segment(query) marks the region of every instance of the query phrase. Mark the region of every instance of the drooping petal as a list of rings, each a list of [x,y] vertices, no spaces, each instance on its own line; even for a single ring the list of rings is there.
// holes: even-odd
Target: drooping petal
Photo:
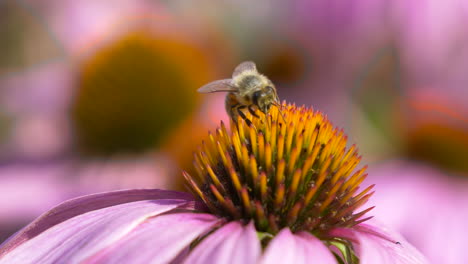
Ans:
[[[168,263],[174,260],[180,254],[184,252],[196,238],[205,233],[216,224],[220,221],[217,217],[209,214],[183,213],[174,213],[160,216],[150,219],[138,227],[117,243],[102,251],[87,260],[88,263]]]
[[[333,264],[337,262],[329,249],[317,238],[307,233],[303,232],[296,234],[292,234],[288,228],[285,228],[278,234],[275,237],[270,243],[262,259],[261,263],[265,264],[278,263],[293,263],[297,264],[304,263],[314,263]]]
[[[391,231],[376,221],[372,219],[363,224],[358,225],[352,228],[354,229],[342,228],[337,228],[330,233],[331,236],[346,238],[355,243],[356,252],[361,264],[381,263],[402,264],[419,264],[428,263],[425,257],[412,245],[408,242],[399,234]]]
[[[452,177],[447,173],[422,164],[417,164],[399,160],[384,163],[376,167],[369,174],[374,178],[367,179],[376,183],[376,192],[369,201],[372,205],[377,205],[372,214],[383,221],[390,228],[399,232],[411,243],[427,257],[431,263],[468,263],[468,256],[464,246],[468,244],[468,236],[460,235],[460,230],[465,230],[468,214],[468,178]]]
[[[179,207],[184,207],[188,202],[182,199],[176,200],[161,199],[157,200],[149,200],[139,201],[117,205],[85,213],[67,220],[50,228],[33,238],[25,242],[14,249],[0,259],[0,263],[51,263],[67,261],[75,263],[80,262],[89,257],[112,245],[127,236],[138,226],[143,223],[150,217],[158,215]]]
[[[356,229],[355,234],[360,246],[359,259],[362,264],[380,263],[405,264],[417,264],[428,263],[424,256],[412,245],[408,242],[399,234],[390,232],[390,231],[382,226],[377,226],[377,222],[372,221],[373,225],[367,224],[361,224],[360,228]],[[390,240],[384,238],[386,237],[390,239]]]
[[[194,201],[194,198],[189,194],[179,192],[159,190],[145,190],[128,190],[97,194],[85,196],[70,200],[63,203],[42,215],[30,224],[21,230],[7,241],[3,243],[0,249],[0,257],[9,252],[26,241],[35,237],[46,230],[71,218],[95,210],[116,205],[128,203],[136,201],[145,200],[170,199],[176,199],[185,200],[185,202],[181,202],[177,205],[186,204],[189,200],[193,204],[194,208],[201,209],[200,205]]]
[[[257,236],[254,225],[251,222],[249,225],[245,226],[238,222],[231,222],[207,237],[196,247],[186,260],[185,263],[238,263],[257,263],[261,250],[260,242]]]

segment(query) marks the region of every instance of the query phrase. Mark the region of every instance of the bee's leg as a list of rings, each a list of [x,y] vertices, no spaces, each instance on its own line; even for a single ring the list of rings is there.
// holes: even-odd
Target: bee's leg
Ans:
[[[256,116],[254,117],[258,118],[260,117],[256,114],[255,109],[251,108],[255,105],[249,105],[248,108],[249,112],[253,115],[251,116]]]
[[[237,112],[240,117],[246,122],[248,126],[252,125],[252,123],[246,116],[242,111],[242,109],[246,108],[248,106],[242,105],[237,107]]]
[[[227,113],[230,118],[231,119],[236,122],[237,121],[237,117],[236,108],[240,105],[238,101],[237,100],[235,95],[231,93],[230,93],[226,96],[225,101],[225,108]]]
[[[244,109],[247,107],[245,105],[241,105],[237,103],[237,104],[230,105],[226,107],[227,112],[229,116],[234,122],[235,124],[237,121],[237,117],[240,116],[249,126],[252,124],[251,122],[242,111],[242,109]]]
[[[237,115],[236,108],[239,107],[239,104],[233,104],[235,105],[226,106],[226,110],[228,114],[229,117],[234,121],[238,120],[237,119]]]
[[[230,93],[226,96],[225,103],[225,107],[228,114],[231,119],[235,123],[237,123],[237,119],[239,115],[249,126],[253,123],[245,116],[245,115],[242,111],[242,109],[244,109],[248,106],[240,104],[238,100],[236,95],[232,93]]]

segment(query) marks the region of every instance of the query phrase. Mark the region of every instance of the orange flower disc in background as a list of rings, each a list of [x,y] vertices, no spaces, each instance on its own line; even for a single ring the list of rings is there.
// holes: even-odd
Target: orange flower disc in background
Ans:
[[[445,170],[461,174],[468,175],[468,163],[465,161],[468,156],[468,122],[464,118],[463,114],[465,110],[461,107],[445,102],[441,99],[435,99],[422,93],[413,96],[405,102],[410,110],[402,119],[401,130],[402,130],[405,149],[407,156],[413,159],[426,162]]]
[[[97,51],[82,64],[77,83],[77,88],[71,112],[79,149],[88,154],[110,154],[126,152],[140,152],[159,146],[168,133],[194,112],[200,101],[196,91],[199,86],[212,78],[213,71],[206,54],[195,44],[173,36],[168,37],[146,29],[141,29],[136,31],[129,32]]]

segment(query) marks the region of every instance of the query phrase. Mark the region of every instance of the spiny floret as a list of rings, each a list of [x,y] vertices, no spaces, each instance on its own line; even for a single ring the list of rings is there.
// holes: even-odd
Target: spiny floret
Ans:
[[[323,237],[331,227],[351,227],[370,218],[362,218],[371,208],[355,213],[356,209],[365,203],[371,195],[372,185],[358,193],[359,185],[366,177],[365,167],[354,171],[361,159],[355,146],[346,149],[347,138],[341,130],[335,129],[323,114],[308,108],[282,104],[283,117],[276,108],[272,108],[267,116],[257,112],[259,118],[247,116],[252,123],[249,125],[241,119],[231,123],[232,130],[229,134],[224,124],[208,137],[195,154],[194,166],[199,177],[195,178],[183,172],[192,191],[202,199],[213,213],[231,219],[248,221],[253,219],[258,231],[276,233],[282,228],[287,226],[293,231],[307,231]]]

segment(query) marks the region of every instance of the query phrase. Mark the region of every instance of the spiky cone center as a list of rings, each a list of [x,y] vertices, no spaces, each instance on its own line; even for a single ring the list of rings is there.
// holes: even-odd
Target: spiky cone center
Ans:
[[[214,214],[234,220],[248,221],[253,220],[258,231],[276,234],[282,227],[289,227],[293,232],[307,231],[322,239],[327,239],[328,230],[337,227],[351,227],[368,219],[364,216],[371,208],[356,212],[370,197],[372,186],[359,191],[359,184],[364,180],[366,167],[356,170],[361,158],[358,154],[355,146],[346,149],[347,138],[342,130],[333,127],[324,115],[309,108],[283,104],[282,110],[283,118],[276,107],[271,108],[268,116],[257,111],[258,118],[247,114],[251,124],[240,118],[235,122],[231,122],[231,133],[222,122],[216,133],[209,133],[208,140],[203,143],[195,154],[194,165],[199,177],[192,177],[184,172],[185,177],[193,193],[200,197]]]

